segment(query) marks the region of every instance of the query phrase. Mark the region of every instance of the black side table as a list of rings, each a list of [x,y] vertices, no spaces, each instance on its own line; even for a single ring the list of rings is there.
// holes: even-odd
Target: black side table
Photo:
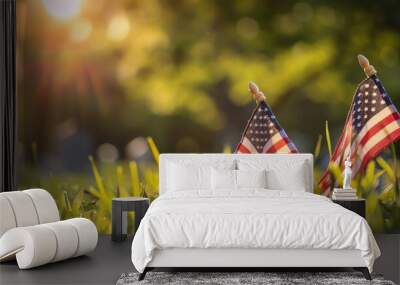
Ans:
[[[128,197],[124,198],[112,198],[112,241],[122,241],[126,239],[127,235],[127,211],[135,211],[135,231],[136,231],[149,206],[149,199],[140,197]]]
[[[332,199],[332,203],[333,202],[340,205],[345,208],[356,213],[364,218],[365,218],[366,212],[366,203],[365,199],[344,200],[340,200]]]

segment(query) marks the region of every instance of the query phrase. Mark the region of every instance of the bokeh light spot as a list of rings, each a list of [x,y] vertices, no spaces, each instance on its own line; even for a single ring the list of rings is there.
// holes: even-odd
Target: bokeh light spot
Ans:
[[[71,28],[70,35],[72,40],[79,42],[86,40],[90,35],[92,31],[92,26],[90,22],[84,19],[83,20],[77,21]]]
[[[109,23],[107,30],[107,35],[110,40],[115,41],[121,41],[125,39],[128,35],[130,30],[130,24],[129,20],[127,16],[123,14],[119,14],[119,15],[114,16]]]
[[[119,154],[118,149],[113,145],[109,143],[105,143],[101,145],[100,145],[97,150],[97,155],[100,160],[104,162],[114,162],[118,160]]]
[[[60,140],[64,140],[72,136],[77,133],[78,129],[75,120],[70,118],[66,120],[57,126],[56,131],[56,137]]]
[[[259,26],[257,21],[251,18],[245,18],[240,19],[237,23],[236,28],[236,29],[239,35],[244,38],[249,39],[254,39],[258,34],[259,30]]]
[[[66,21],[71,19],[75,17],[79,14],[81,10],[82,2],[81,0],[42,0],[42,2],[46,10],[50,16],[57,20],[62,21]]]
[[[148,145],[146,139],[142,137],[136,137],[138,138],[134,138],[131,142],[130,141],[127,145],[125,150],[126,154],[129,159],[135,159],[140,157],[144,155],[148,150]]]

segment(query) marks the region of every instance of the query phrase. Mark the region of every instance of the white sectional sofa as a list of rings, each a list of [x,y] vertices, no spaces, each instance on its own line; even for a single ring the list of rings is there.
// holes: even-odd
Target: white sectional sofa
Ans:
[[[0,193],[0,262],[16,258],[18,265],[20,269],[26,269],[83,255],[95,249],[98,239],[98,235],[96,227],[90,220],[83,218],[76,218],[60,221],[58,209],[54,200],[48,192],[42,189],[30,189],[23,191],[17,191]]]

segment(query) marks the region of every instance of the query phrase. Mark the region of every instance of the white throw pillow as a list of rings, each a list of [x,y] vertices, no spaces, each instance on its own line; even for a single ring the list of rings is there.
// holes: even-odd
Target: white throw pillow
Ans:
[[[269,159],[268,161],[260,159],[238,159],[238,170],[249,170],[253,171],[262,169],[266,169],[267,188],[273,190],[305,191],[311,187],[312,183],[309,178],[308,174],[313,170],[308,169],[307,163],[304,161],[289,161],[287,160],[283,161],[277,157]]]
[[[181,191],[197,189],[197,190],[206,189],[210,189],[211,185],[210,173],[210,167],[198,166],[187,166],[173,163],[169,163],[167,185],[168,190],[173,191]]]
[[[228,190],[235,190],[236,188],[236,170],[226,169],[218,169],[212,168],[211,170],[211,174],[212,180],[211,178],[212,184],[212,189],[215,190],[223,189]]]
[[[236,170],[237,182],[237,187],[240,188],[267,188],[267,182],[266,169],[258,171],[256,170],[252,171],[246,170]]]
[[[186,159],[177,159],[172,161],[168,161],[166,166],[167,168],[167,174],[166,185],[167,191],[201,190],[211,190],[211,168],[220,169],[236,169],[236,161],[231,159],[217,159],[213,160],[205,159],[192,159],[188,158]]]
[[[299,164],[288,172],[275,170],[275,169],[268,170],[266,173],[267,179],[267,189],[277,190],[298,191],[306,192],[306,188],[307,182],[306,177],[304,171],[304,164]]]

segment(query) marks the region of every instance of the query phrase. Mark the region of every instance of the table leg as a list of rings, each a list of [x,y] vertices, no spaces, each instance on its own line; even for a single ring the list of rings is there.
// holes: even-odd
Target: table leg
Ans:
[[[122,211],[121,217],[122,235],[122,240],[125,240],[127,236],[128,223],[128,219],[127,218],[128,212],[126,211]]]
[[[112,203],[112,241],[122,241],[122,215],[123,217],[122,205],[119,203]]]

